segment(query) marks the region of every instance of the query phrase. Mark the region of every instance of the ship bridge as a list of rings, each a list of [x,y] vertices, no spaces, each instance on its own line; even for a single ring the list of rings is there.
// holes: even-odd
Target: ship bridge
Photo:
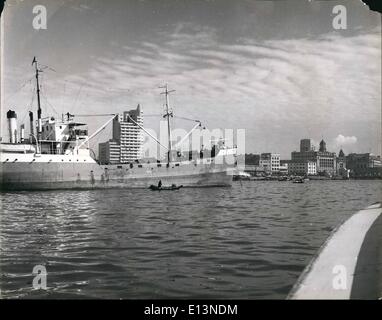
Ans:
[[[88,130],[85,123],[75,122],[72,119],[72,115],[68,114],[67,119],[62,116],[62,120],[57,120],[53,117],[46,119],[43,123],[41,127],[41,138],[39,141],[41,148],[41,153],[46,154],[63,154],[75,149],[80,143],[88,138]]]

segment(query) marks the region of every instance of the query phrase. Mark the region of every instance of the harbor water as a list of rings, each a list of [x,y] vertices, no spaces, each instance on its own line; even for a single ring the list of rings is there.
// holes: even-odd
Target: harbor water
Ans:
[[[20,192],[0,193],[1,204],[0,239],[0,286],[2,298],[102,298],[106,299],[131,298],[199,298],[284,299],[302,271],[334,228],[356,211],[382,199],[382,184],[380,180],[358,180],[352,181],[310,181],[303,184],[273,181],[250,181],[234,182],[232,187],[219,188],[181,189],[176,191],[124,190],[117,189],[111,190]],[[33,290],[33,268],[37,265],[45,266],[47,273],[47,290]]]

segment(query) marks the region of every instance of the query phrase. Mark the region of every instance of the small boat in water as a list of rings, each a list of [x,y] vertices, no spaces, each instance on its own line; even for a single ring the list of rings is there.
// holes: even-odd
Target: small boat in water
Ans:
[[[150,185],[149,190],[150,188],[153,192],[154,191],[169,190],[171,190],[169,191],[178,190],[183,187],[183,185],[177,186],[174,184],[170,186],[159,186],[161,187],[154,185]]]
[[[243,180],[248,181],[251,179],[251,175],[248,173],[241,171],[237,173],[238,174],[233,175],[233,180],[235,181],[239,181]]]
[[[300,178],[296,178],[291,182],[296,183],[304,183],[304,179]]]

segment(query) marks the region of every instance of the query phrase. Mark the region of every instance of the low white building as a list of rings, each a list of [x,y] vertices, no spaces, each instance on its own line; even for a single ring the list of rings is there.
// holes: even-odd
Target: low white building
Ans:
[[[279,170],[280,174],[284,174],[284,175],[288,174],[288,163],[282,163],[281,165],[280,163]]]
[[[316,162],[312,161],[308,161],[306,164],[306,169],[307,175],[316,175],[317,173],[317,166]]]
[[[263,168],[265,172],[274,173],[278,173],[280,170],[280,154],[272,153],[262,153],[260,157],[259,165]]]

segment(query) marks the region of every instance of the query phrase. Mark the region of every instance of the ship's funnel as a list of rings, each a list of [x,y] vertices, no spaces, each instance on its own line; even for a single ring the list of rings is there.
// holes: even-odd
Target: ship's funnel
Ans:
[[[17,143],[17,115],[15,111],[9,110],[7,113],[8,124],[10,140],[10,143]]]

